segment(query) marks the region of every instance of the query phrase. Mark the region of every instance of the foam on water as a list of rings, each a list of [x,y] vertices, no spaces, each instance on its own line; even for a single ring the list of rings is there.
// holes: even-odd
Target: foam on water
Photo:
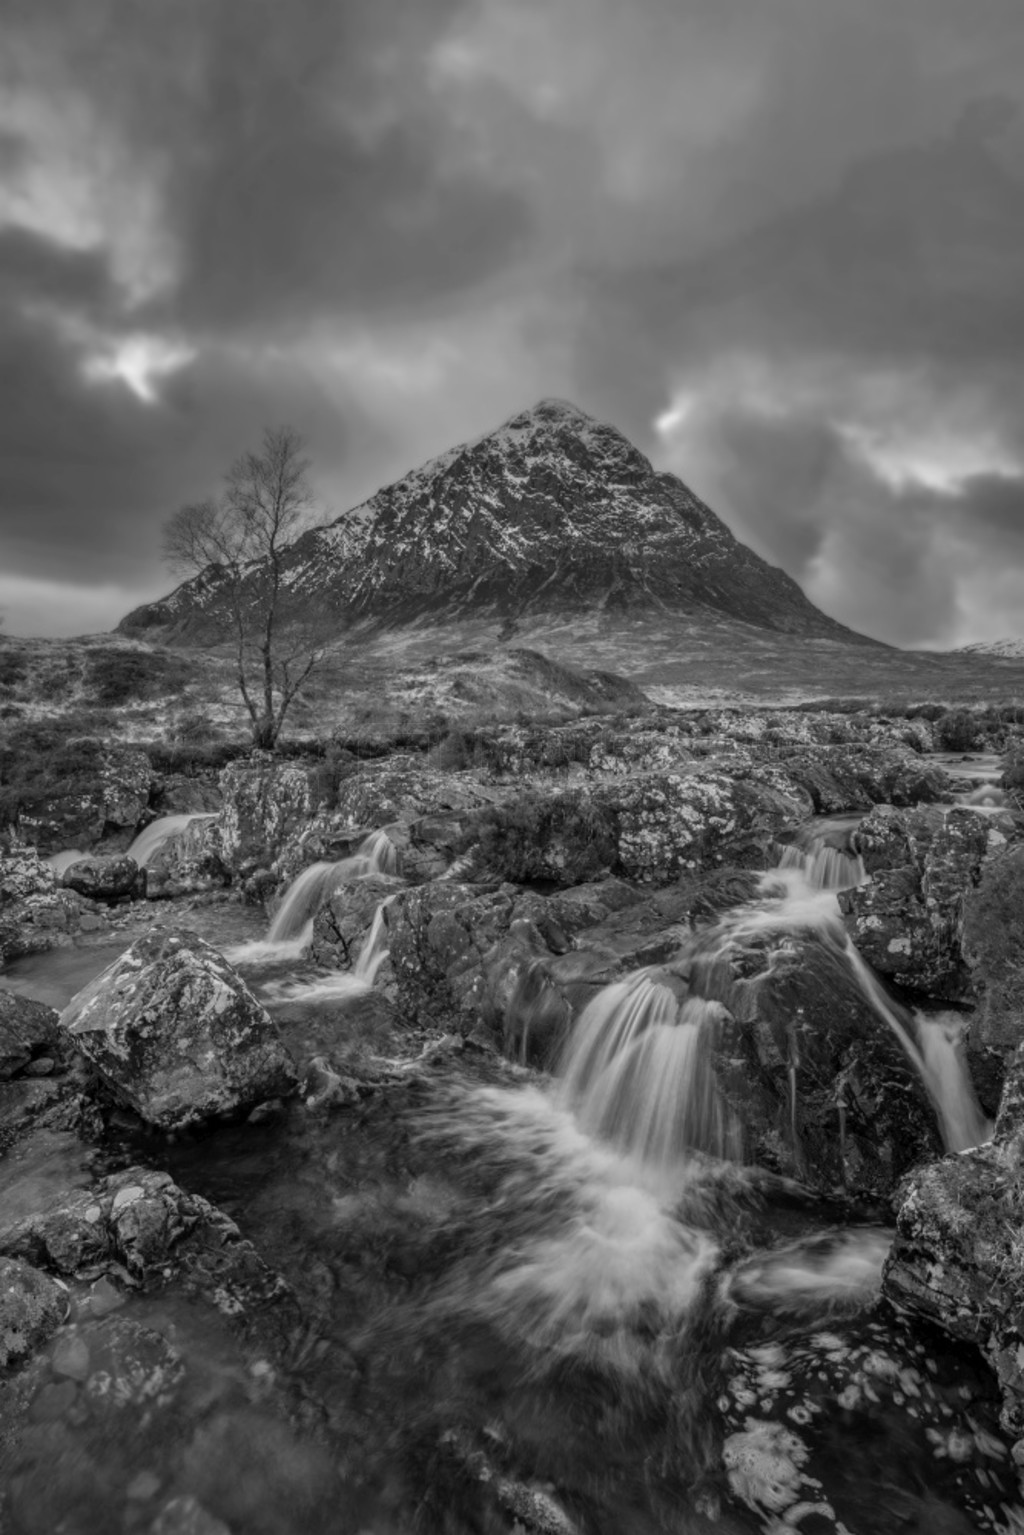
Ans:
[[[501,1179],[490,1204],[503,1215],[506,1238],[483,1284],[477,1274],[458,1304],[485,1317],[508,1337],[542,1354],[546,1370],[553,1356],[568,1357],[624,1375],[640,1375],[655,1368],[658,1351],[693,1310],[719,1257],[714,1236],[679,1217],[679,1206],[702,1171],[700,1163],[677,1167],[673,1174],[586,1133],[563,1100],[538,1088],[481,1088],[459,1097],[445,1133],[478,1161],[497,1160]],[[529,1223],[517,1229],[515,1212],[522,1211]]]
[[[252,940],[244,943],[227,947],[223,950],[224,956],[231,964],[243,967],[259,967],[292,963],[299,961],[312,939],[314,920],[310,917],[306,924],[295,935],[285,939],[273,940],[269,938]]]
[[[880,1296],[882,1270],[892,1244],[893,1232],[884,1228],[872,1227],[819,1235],[767,1253],[755,1254],[726,1276],[722,1293],[734,1301],[757,1308],[792,1310],[809,1306],[856,1310],[873,1303]]]
[[[333,971],[324,973],[306,980],[293,979],[270,982],[264,985],[263,994],[272,1002],[297,1002],[307,1004],[342,1003],[355,997],[364,995],[371,989],[369,984],[352,972]]]

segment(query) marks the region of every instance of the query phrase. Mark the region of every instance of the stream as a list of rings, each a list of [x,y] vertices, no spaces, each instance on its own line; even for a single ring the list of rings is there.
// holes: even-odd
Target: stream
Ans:
[[[619,1535],[704,1531],[866,1535],[1024,1531],[1016,1470],[998,1422],[999,1394],[977,1351],[900,1317],[878,1298],[891,1212],[807,1194],[799,1185],[743,1164],[701,1059],[709,1007],[657,974],[638,971],[587,1007],[555,1077],[513,1065],[458,1040],[405,1050],[381,1080],[317,1110],[294,1100],[272,1117],[167,1139],[115,1115],[99,1156],[68,1135],[30,1136],[19,1159],[0,1163],[0,1201],[6,1214],[115,1168],[148,1164],[226,1212],[295,1291],[302,1321],[281,1360],[174,1292],[118,1297],[119,1314],[172,1346],[186,1372],[171,1415],[156,1398],[116,1419],[80,1389],[54,1379],[31,1404],[33,1428],[10,1488],[10,1535],[149,1535],[155,1496],[198,1499],[211,1522],[165,1526],[181,1535],[524,1535],[531,1531]],[[186,918],[231,957],[276,1018],[296,1059],[307,1060],[343,1037],[353,1059],[386,1058],[396,1023],[372,986],[380,947],[359,977],[329,978],[309,965],[294,934],[271,942],[251,908],[213,905]],[[810,924],[843,950],[834,888],[863,876],[844,849],[845,821],[795,845],[756,902],[722,919],[722,943],[757,930]],[[61,1007],[126,946],[125,942],[64,949],[13,962],[3,985]],[[952,1149],[988,1132],[963,1096],[952,1021],[941,1018],[930,1047],[904,1042],[930,1087]],[[885,1026],[924,1035],[879,991]],[[87,1309],[76,1320],[87,1345],[96,1323]]]

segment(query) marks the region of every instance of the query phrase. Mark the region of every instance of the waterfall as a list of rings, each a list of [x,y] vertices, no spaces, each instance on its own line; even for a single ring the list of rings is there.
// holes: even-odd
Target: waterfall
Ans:
[[[800,829],[792,844],[781,849],[780,868],[798,870],[811,887],[818,890],[837,891],[848,889],[864,883],[867,877],[862,858],[851,849],[850,840],[862,817],[843,816],[824,818]]]
[[[272,944],[289,941],[300,934],[336,890],[367,874],[394,874],[397,870],[397,850],[384,831],[371,832],[353,855],[339,861],[315,863],[301,873],[285,891],[268,933],[267,942]]]
[[[642,969],[602,989],[587,1005],[574,1024],[559,1066],[562,1101],[573,1110],[580,1127],[656,1170],[667,1171],[695,1151],[734,1161],[741,1157],[741,1130],[716,1083],[712,1054],[725,1012],[720,996],[728,1006],[735,983],[735,963],[753,938],[778,933],[778,947],[759,954],[768,971],[792,952],[786,937],[799,931],[816,933],[837,964],[844,966],[878,1019],[890,1030],[923,1083],[932,1102],[947,1150],[963,1150],[986,1139],[990,1132],[977,1106],[964,1063],[947,1030],[916,1017],[891,998],[851,941],[842,920],[835,891],[816,885],[824,866],[809,871],[786,859],[783,867],[763,875],[757,900],[724,915],[716,926],[685,944],[671,970]],[[795,1153],[800,1064],[794,1032],[791,1042],[788,1115]]]
[[[368,987],[372,987],[381,966],[388,957],[387,932],[385,909],[394,897],[388,897],[376,909],[372,924],[361,948],[353,973],[354,977]]]
[[[50,855],[44,860],[54,871],[58,875],[63,875],[66,869],[89,856],[88,854],[79,850],[72,849],[63,851]]]
[[[193,821],[215,819],[215,813],[200,812],[171,815],[156,819],[137,835],[127,850],[127,855],[134,859],[139,867],[147,866],[170,838],[186,829]]]
[[[600,991],[584,1009],[568,1041],[561,1067],[563,1093],[583,1129],[622,1148],[648,1166],[667,1171],[695,1150],[726,1159],[739,1159],[741,1134],[718,1092],[709,1055],[724,1011],[720,1004],[683,995],[645,969]]]
[[[781,892],[782,899],[741,908],[725,917],[719,929],[720,941],[737,941],[761,931],[816,930],[849,968],[863,996],[894,1035],[917,1072],[933,1104],[947,1151],[958,1151],[979,1143],[978,1128],[982,1123],[964,1061],[955,1050],[942,1048],[921,1026],[913,1014],[892,999],[849,938],[834,894],[814,890],[790,868],[764,876],[763,890]]]
[[[961,1015],[949,1011],[928,1016],[919,1011],[915,1015],[924,1064],[929,1080],[935,1084],[933,1095],[942,1122],[943,1138],[948,1149],[958,1151],[986,1143],[992,1136],[994,1125],[982,1113],[974,1094],[960,1048],[965,1019]]]
[[[272,982],[264,987],[264,994],[275,1002],[312,1004],[339,1003],[364,995],[372,989],[379,971],[388,956],[385,910],[395,897],[389,895],[376,909],[371,926],[364,940],[356,963],[351,971],[327,971],[311,977]],[[313,926],[311,921],[300,935],[305,946],[310,940]],[[282,945],[278,945],[273,954],[279,958]],[[259,946],[262,951],[269,951],[268,942]]]

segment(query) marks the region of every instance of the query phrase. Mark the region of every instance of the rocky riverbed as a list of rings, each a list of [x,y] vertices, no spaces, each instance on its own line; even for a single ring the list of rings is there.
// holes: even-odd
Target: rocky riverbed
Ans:
[[[188,787],[161,782],[140,751],[112,748],[86,794],[63,796],[5,832],[0,874],[0,1526],[17,1534],[473,1531],[1022,1530],[1024,1263],[1019,1232],[1024,1090],[1024,817],[1001,767],[1023,727],[993,724],[976,760],[939,756],[934,721],[792,709],[691,711],[466,732],[430,752],[341,765],[254,755]]]

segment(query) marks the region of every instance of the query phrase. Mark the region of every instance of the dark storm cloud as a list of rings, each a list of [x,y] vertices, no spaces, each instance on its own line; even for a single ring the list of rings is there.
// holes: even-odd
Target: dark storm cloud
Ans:
[[[70,249],[27,229],[10,227],[0,230],[0,302],[9,312],[18,313],[35,303],[51,304],[82,317],[98,317],[115,305],[115,295],[107,261],[99,251]]]
[[[437,34],[461,9],[461,0],[420,0],[414,11],[400,0],[300,0],[283,7],[278,0],[186,0],[176,7],[139,6],[136,0],[106,0],[96,6],[59,5],[28,21],[25,71],[42,57],[71,90],[88,92],[96,117],[97,144],[113,134],[130,169],[160,188],[162,234],[175,276],[158,312],[205,331],[266,330],[278,322],[420,302],[467,287],[513,259],[527,237],[528,217],[522,198],[461,164],[446,119],[426,80],[426,54]]]
[[[744,539],[805,582],[813,597],[852,625],[911,642],[974,637],[968,628],[1014,621],[1010,596],[985,604],[977,584],[1022,560],[1016,493],[1024,457],[1024,207],[1020,0],[686,0],[328,0],[8,1],[1,66],[14,108],[0,112],[0,166],[14,201],[0,204],[0,339],[8,359],[0,408],[0,568],[158,582],[159,521],[180,501],[205,492],[266,421],[291,421],[307,434],[334,510],[545,393],[567,394],[611,419],[708,497]]]

